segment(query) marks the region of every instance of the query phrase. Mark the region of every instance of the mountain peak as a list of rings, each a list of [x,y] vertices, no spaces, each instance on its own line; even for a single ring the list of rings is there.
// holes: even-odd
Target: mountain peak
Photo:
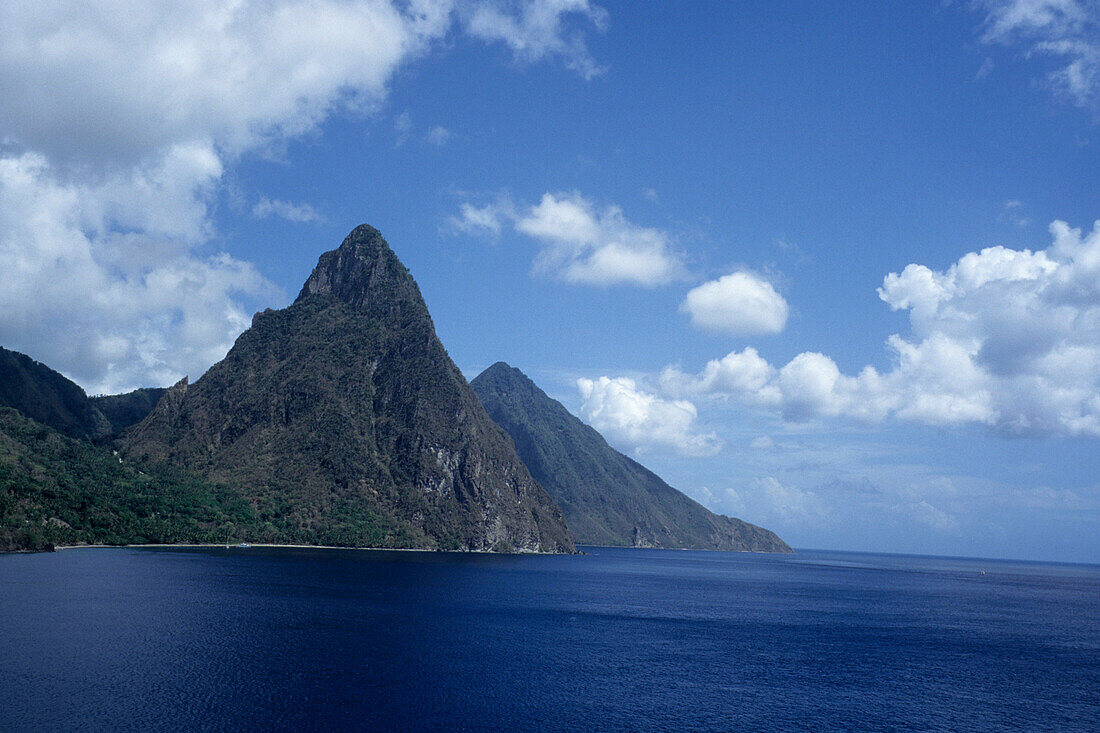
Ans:
[[[476,379],[508,382],[526,381],[527,377],[523,372],[503,361],[498,361],[483,371]]]
[[[398,259],[378,230],[363,223],[354,229],[337,249],[323,253],[295,302],[314,296],[330,297],[360,308],[369,309],[381,298],[392,300],[396,297],[413,295],[415,300],[420,300],[419,291],[409,272]]]
[[[375,228],[362,225],[351,232],[338,249],[323,253],[294,305],[260,313],[225,356],[192,385],[171,388],[152,413],[121,439],[120,452],[133,459],[185,468],[208,480],[229,486],[252,506],[262,507],[277,528],[310,543],[479,550],[504,549],[572,552],[573,543],[558,506],[531,477],[506,434],[492,422],[438,338],[426,306],[411,275]]]

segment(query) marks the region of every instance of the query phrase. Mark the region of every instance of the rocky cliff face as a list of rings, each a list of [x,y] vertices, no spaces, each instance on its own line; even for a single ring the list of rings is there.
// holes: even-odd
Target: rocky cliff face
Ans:
[[[556,504],[534,480],[516,454],[508,436],[492,422],[436,336],[433,324],[415,281],[374,228],[361,225],[336,250],[323,254],[295,302],[288,309],[260,312],[226,357],[192,385],[185,381],[171,388],[148,417],[123,435],[119,446],[129,458],[185,467],[242,493],[262,517],[313,530],[339,544],[468,549],[506,549],[572,552],[572,540]]]
[[[791,548],[772,532],[737,519],[715,514],[672,487],[644,467],[610,447],[598,432],[569,413],[562,404],[550,398],[521,372],[500,361],[471,382],[489,415],[512,436],[518,453],[536,479],[560,505],[575,539],[580,544],[773,552],[791,552]]]

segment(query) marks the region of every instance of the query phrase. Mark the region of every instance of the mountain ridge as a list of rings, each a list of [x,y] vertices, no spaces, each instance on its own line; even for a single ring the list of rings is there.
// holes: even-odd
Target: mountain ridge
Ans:
[[[56,371],[25,354],[0,347],[0,406],[9,407],[72,438],[97,439],[112,433],[111,422],[93,403],[82,388]]]
[[[598,432],[571,414],[562,404],[551,398],[521,371],[499,361],[470,382],[489,414],[513,439],[517,451],[533,475],[558,502],[578,544],[648,547],[791,552],[790,547],[772,532],[739,519],[714,514],[640,464],[612,448]]]

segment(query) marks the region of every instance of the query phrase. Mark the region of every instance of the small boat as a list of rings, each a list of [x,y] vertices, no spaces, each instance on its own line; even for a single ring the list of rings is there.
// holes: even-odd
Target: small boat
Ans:
[[[238,548],[249,548],[252,546],[246,542],[242,542],[237,545]]]

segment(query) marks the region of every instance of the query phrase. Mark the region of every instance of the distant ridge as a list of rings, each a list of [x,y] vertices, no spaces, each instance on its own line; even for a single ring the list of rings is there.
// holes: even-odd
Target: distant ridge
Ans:
[[[158,387],[156,388],[140,388],[127,393],[115,395],[97,395],[90,398],[93,405],[108,419],[113,433],[118,433],[144,419],[155,407],[161,398],[166,392],[168,388]]]
[[[81,387],[54,370],[24,354],[0,347],[0,406],[9,407],[34,420],[73,438],[96,439],[110,434],[112,430],[110,421],[92,402]]]
[[[774,533],[738,519],[715,514],[672,487],[643,466],[610,447],[599,433],[568,412],[565,407],[545,394],[525,374],[503,362],[496,363],[470,382],[491,417],[512,437],[518,453],[533,475],[560,505],[575,539],[580,544],[773,552],[791,552],[791,548]]]
[[[260,516],[285,529],[308,529],[316,541],[331,544],[485,550],[573,551],[573,543],[557,505],[530,475],[504,432],[493,422],[441,344],[416,283],[377,230],[364,224],[351,232],[338,249],[323,254],[291,307],[258,313],[225,358],[192,385],[185,379],[168,391],[147,418],[124,433],[119,443],[123,454],[133,460],[184,467],[241,493]]]

